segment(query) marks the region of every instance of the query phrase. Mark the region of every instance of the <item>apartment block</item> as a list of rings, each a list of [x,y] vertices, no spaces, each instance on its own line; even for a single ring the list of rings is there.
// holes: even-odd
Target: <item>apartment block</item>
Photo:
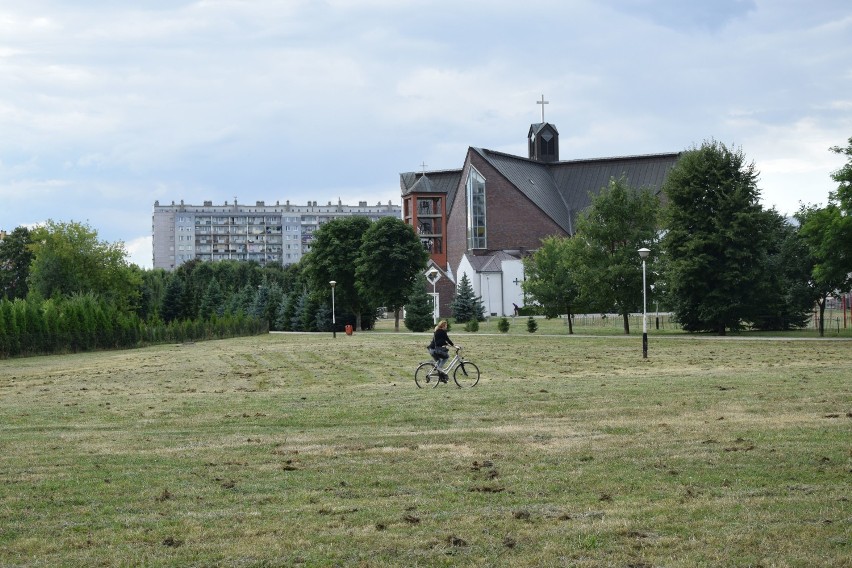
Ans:
[[[290,204],[289,200],[283,204],[267,205],[261,200],[252,205],[239,204],[235,198],[233,203],[226,202],[222,205],[213,205],[212,201],[206,201],[201,205],[188,205],[182,201],[165,206],[155,200],[152,220],[153,252],[153,267],[171,270],[190,260],[215,261],[228,260],[255,261],[263,265],[271,263],[286,265],[297,263],[310,250],[314,232],[325,223],[334,219],[355,215],[365,216],[374,221],[386,216],[401,218],[401,206],[388,203],[369,206],[365,200],[356,205],[344,205],[339,199],[337,204],[318,205],[316,201],[310,201],[305,205]]]

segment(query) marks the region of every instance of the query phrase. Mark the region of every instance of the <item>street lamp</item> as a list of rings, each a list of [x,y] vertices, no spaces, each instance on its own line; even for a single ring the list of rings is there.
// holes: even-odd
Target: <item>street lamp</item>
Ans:
[[[333,338],[336,338],[336,327],[335,304],[335,291],[336,281],[333,280],[329,282],[331,287],[332,295],[332,320],[333,334]]]
[[[642,260],[643,294],[643,358],[647,358],[648,345],[647,332],[647,311],[646,306],[647,302],[646,285],[646,261],[651,251],[647,248],[640,248],[638,252]]]
[[[652,298],[655,302],[655,329],[659,330],[659,302],[657,297],[655,293],[655,285],[650,283],[649,287],[651,294]]]
[[[433,266],[426,272],[426,277],[433,287],[433,323],[437,323],[438,313],[438,300],[436,290],[436,283],[440,278],[440,274],[438,270]]]

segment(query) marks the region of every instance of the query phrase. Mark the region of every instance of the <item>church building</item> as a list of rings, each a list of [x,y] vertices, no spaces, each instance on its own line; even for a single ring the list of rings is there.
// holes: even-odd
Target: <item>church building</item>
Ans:
[[[577,215],[591,204],[591,197],[607,186],[611,179],[625,177],[630,186],[659,192],[668,173],[679,157],[679,153],[673,153],[559,161],[559,133],[555,125],[544,121],[542,112],[542,122],[530,126],[528,133],[528,158],[470,146],[460,169],[400,173],[403,221],[413,226],[430,254],[427,276],[438,298],[436,303],[437,317],[451,317],[450,304],[462,275],[467,274],[476,295],[481,296],[486,313],[494,316],[513,315],[517,306],[524,306],[522,257],[538,249],[545,236],[573,236]]]

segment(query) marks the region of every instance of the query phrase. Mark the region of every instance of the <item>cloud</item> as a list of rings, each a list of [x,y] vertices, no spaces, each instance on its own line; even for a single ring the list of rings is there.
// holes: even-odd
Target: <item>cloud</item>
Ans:
[[[619,10],[669,28],[684,31],[690,31],[694,30],[715,32],[736,20],[745,17],[748,13],[757,9],[756,1],[752,0],[715,0],[711,2],[685,2],[678,0],[610,0],[607,4]]]
[[[152,268],[153,264],[153,251],[152,238],[149,234],[145,236],[137,237],[125,243],[125,248],[128,254],[127,260],[131,264],[135,264],[141,268],[146,269]]]
[[[0,15],[0,188],[0,229],[44,218],[89,221],[103,239],[133,242],[150,232],[153,201],[223,202],[237,196],[244,201],[399,201],[398,174],[425,162],[433,169],[458,168],[468,145],[526,154],[525,137],[530,123],[540,120],[539,96],[547,98],[546,118],[559,126],[564,159],[676,151],[710,138],[740,145],[758,164],[767,203],[796,204],[803,194],[828,193],[828,173],[838,165],[826,147],[844,142],[850,136],[849,107],[852,18],[846,1],[819,0],[813,3],[722,0],[718,2],[686,3],[669,0],[544,0],[534,6],[509,0],[420,0],[240,1],[236,0],[156,1],[141,4],[36,0],[6,5]]]

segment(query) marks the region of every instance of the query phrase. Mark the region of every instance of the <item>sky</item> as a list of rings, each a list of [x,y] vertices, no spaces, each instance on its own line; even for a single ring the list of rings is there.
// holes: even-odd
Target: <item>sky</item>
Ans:
[[[8,231],[48,220],[87,223],[103,241],[124,243],[130,263],[152,267],[151,218],[154,203],[292,202],[400,203],[400,172],[460,168],[470,145],[525,156],[528,127],[544,118],[558,127],[562,160],[684,151],[711,139],[740,150],[759,172],[762,205],[791,215],[803,204],[824,204],[836,186],[829,176],[845,162],[828,148],[846,145],[852,134],[852,7],[847,0],[539,0],[532,2],[509,0],[139,0],[0,0],[0,229]]]

